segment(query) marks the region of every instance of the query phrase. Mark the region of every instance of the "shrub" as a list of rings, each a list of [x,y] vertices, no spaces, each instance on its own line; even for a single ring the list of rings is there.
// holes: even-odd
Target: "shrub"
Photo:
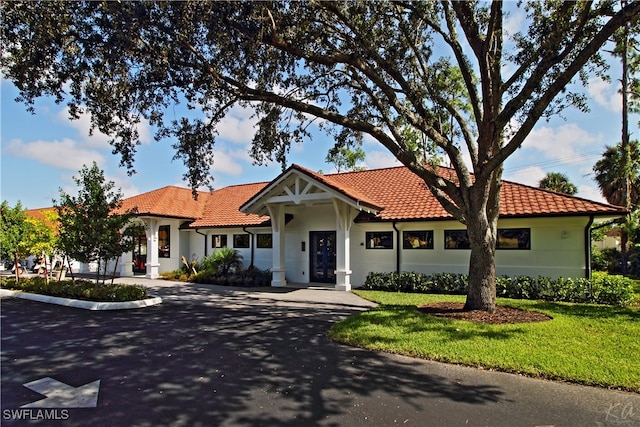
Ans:
[[[96,286],[95,282],[83,280],[77,280],[74,284],[73,280],[51,281],[47,284],[44,278],[38,277],[33,277],[29,278],[22,278],[17,285],[14,279],[1,279],[0,285],[4,288],[45,295],[68,298],[107,302],[120,302],[140,300],[147,298],[147,291],[145,287],[140,285],[110,284],[105,284]]]
[[[240,270],[230,275],[222,274],[218,272],[205,271],[201,271],[194,275],[189,280],[195,283],[208,284],[223,286],[254,287],[261,287],[270,285],[272,278],[271,270],[261,270],[255,266],[251,266],[244,270]]]
[[[631,280],[619,275],[608,275],[604,273],[594,273],[592,283],[592,296],[593,302],[601,304],[618,305],[629,305],[634,303],[635,297]]]
[[[496,296],[506,298],[556,301],[580,303],[591,303],[615,305],[628,305],[633,303],[634,295],[631,280],[620,276],[611,276],[604,273],[594,273],[591,281],[585,278],[567,278],[551,279],[547,277],[540,277],[536,278],[525,276],[508,277],[504,276],[496,278]],[[362,289],[401,292],[460,294],[465,294],[467,290],[468,276],[464,274],[438,273],[431,275],[416,273],[369,273]]]

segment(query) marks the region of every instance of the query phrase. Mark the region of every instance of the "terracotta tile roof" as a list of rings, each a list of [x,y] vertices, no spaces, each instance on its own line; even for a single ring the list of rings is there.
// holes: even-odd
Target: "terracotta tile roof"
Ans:
[[[205,210],[202,216],[188,226],[189,228],[242,226],[259,225],[271,220],[268,216],[262,216],[240,212],[239,207],[252,197],[263,189],[269,183],[255,183],[250,184],[230,186],[211,192],[208,199]]]
[[[507,217],[537,216],[590,214],[597,215],[623,215],[627,212],[623,207],[597,202],[577,197],[507,181],[503,181],[501,196],[500,216]]]
[[[194,200],[191,189],[184,188],[173,186],[167,186],[162,188],[128,198],[123,200],[123,203],[118,212],[123,212],[129,209],[137,208],[137,214],[141,216],[148,215],[174,218],[193,219],[199,218],[203,214],[206,203],[210,193],[204,192],[198,192],[198,199]]]
[[[423,219],[427,220],[448,219],[452,217],[438,202],[421,179],[404,167],[389,168],[329,175],[325,177],[345,189],[353,188],[385,208],[376,217],[380,220],[414,220]],[[612,214],[616,215],[625,213],[624,208],[561,194],[503,180],[501,193],[500,214],[503,217],[543,216],[556,215]]]
[[[139,215],[153,215],[195,220],[189,224],[187,228],[222,227],[235,227],[265,225],[270,217],[240,212],[240,208],[247,205],[269,190],[269,186],[294,169],[315,179],[334,190],[378,212],[375,218],[381,221],[424,220],[437,220],[453,218],[440,205],[421,179],[404,167],[398,167],[334,174],[322,175],[295,164],[271,182],[255,183],[231,186],[210,192],[199,193],[198,201],[194,201],[188,188],[166,187],[126,199],[122,209],[137,205]],[[575,215],[624,215],[624,208],[557,193],[503,180],[500,211],[501,217],[513,217]]]

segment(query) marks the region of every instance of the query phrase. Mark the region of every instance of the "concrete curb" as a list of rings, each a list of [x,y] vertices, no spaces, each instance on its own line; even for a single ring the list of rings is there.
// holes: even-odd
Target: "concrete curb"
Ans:
[[[13,291],[5,289],[0,289],[0,296],[8,296],[35,301],[39,302],[48,303],[77,308],[96,311],[132,309],[148,307],[159,304],[163,301],[160,297],[153,297],[142,300],[123,302],[97,302],[64,298],[50,296],[17,291]]]

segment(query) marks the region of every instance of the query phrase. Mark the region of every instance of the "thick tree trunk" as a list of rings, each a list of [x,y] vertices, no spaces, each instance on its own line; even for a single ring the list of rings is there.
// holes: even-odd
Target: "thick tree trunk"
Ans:
[[[490,312],[495,312],[496,286],[495,250],[497,238],[497,225],[498,219],[501,170],[497,170],[484,182],[475,182],[473,187],[469,189],[468,206],[466,218],[467,231],[469,236],[471,251],[469,265],[469,284],[464,310],[480,310]]]
[[[481,310],[491,312],[495,310],[496,287],[495,248],[496,225],[493,224],[485,218],[472,219],[468,223],[468,232],[471,244],[471,249],[469,269],[469,284],[466,302],[464,310]]]

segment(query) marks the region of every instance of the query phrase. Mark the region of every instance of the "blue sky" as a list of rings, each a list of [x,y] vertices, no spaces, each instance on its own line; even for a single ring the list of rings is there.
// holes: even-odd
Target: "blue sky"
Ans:
[[[126,197],[170,185],[187,186],[181,177],[187,169],[178,161],[172,161],[173,153],[170,141],[154,142],[151,130],[143,125],[140,129],[143,143],[138,149],[135,165],[138,174],[129,177],[124,168],[118,167],[119,157],[112,155],[107,136],[99,134],[89,137],[89,117],[70,121],[64,105],[56,105],[50,98],[37,101],[35,116],[27,112],[25,106],[14,101],[17,91],[11,82],[0,80],[1,102],[0,140],[1,146],[0,198],[13,206],[20,200],[25,208],[36,208],[52,206],[52,199],[59,199],[59,188],[70,194],[77,193],[72,179],[84,165],[96,161],[108,180],[113,181]],[[621,99],[616,81],[609,83],[594,78],[586,89],[590,100],[591,113],[584,113],[574,110],[566,112],[565,117],[540,122],[520,149],[505,164],[504,179],[535,186],[547,172],[563,172],[578,188],[580,197],[603,201],[592,175],[592,168],[607,146],[620,142],[621,126]],[[271,180],[280,173],[280,165],[254,166],[248,154],[249,145],[253,135],[255,121],[248,110],[234,109],[221,123],[215,150],[215,163],[210,171],[214,178],[214,189],[236,184]],[[334,144],[324,132],[313,132],[312,139],[292,148],[289,161],[316,171],[333,172],[333,166],[324,162],[328,149]],[[366,138],[363,147],[367,154],[364,166],[370,169],[398,165],[397,161],[377,142]],[[638,138],[638,115],[630,118],[630,129],[633,140]]]

